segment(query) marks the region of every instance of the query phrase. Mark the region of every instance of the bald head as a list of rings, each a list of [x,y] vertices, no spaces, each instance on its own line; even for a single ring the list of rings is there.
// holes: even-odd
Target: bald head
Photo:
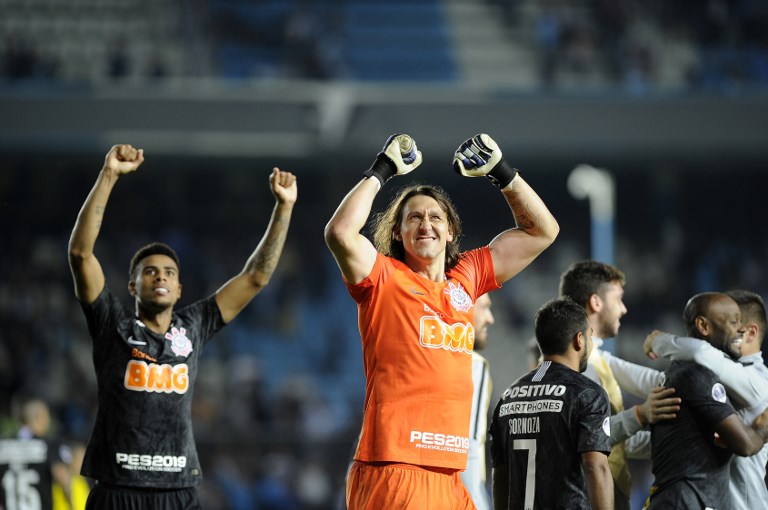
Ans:
[[[683,313],[683,319],[688,336],[704,340],[737,360],[741,356],[741,343],[744,329],[741,323],[741,316],[739,307],[735,300],[723,293],[715,292],[705,292],[693,296],[688,302]]]

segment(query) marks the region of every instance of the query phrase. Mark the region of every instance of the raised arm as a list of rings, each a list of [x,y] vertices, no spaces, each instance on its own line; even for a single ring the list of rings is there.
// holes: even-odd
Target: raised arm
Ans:
[[[225,323],[229,322],[266,286],[276,267],[283,249],[294,205],[297,199],[297,185],[296,178],[292,173],[281,171],[275,166],[269,178],[271,190],[276,200],[266,232],[254,251],[250,256],[241,272],[216,291],[216,301]]]
[[[742,364],[730,359],[722,352],[703,340],[681,337],[656,330],[649,334],[644,343],[644,350],[649,357],[662,356],[674,359],[693,361],[709,369],[716,374],[737,407],[760,408],[760,413],[766,407],[768,396],[768,381],[758,375],[754,375]]]
[[[366,178],[358,183],[344,198],[325,228],[324,234],[325,240],[337,263],[345,280],[352,284],[358,283],[367,277],[373,267],[377,253],[375,247],[361,232],[370,214],[373,201],[380,187],[380,183],[374,178]]]
[[[554,241],[559,232],[559,225],[542,200],[514,168],[505,161],[501,151],[495,141],[486,134],[479,134],[461,143],[454,156],[454,168],[457,173],[469,177],[485,176],[500,189],[512,211],[515,227],[504,231],[491,241],[490,246],[496,279],[500,284],[508,280],[527,266]]]
[[[608,461],[608,457],[603,452],[583,452],[581,461],[591,506],[592,509],[599,510],[612,510],[614,507],[614,499],[613,480]]]
[[[102,268],[94,253],[94,246],[101,228],[105,209],[112,190],[119,177],[136,170],[144,160],[143,150],[133,148],[130,144],[114,145],[105,157],[105,162],[94,185],[80,210],[69,241],[68,254],[69,263],[74,282],[75,294],[78,300],[87,304],[94,302],[105,286],[105,278]]]
[[[325,227],[324,234],[325,241],[333,255],[346,281],[352,284],[358,283],[368,276],[374,265],[377,253],[376,248],[361,232],[369,217],[374,199],[379,190],[391,177],[408,173],[420,165],[423,157],[414,144],[410,154],[402,155],[397,135],[391,135],[387,140],[383,149],[378,155],[372,166],[364,173],[364,177],[344,198]]]

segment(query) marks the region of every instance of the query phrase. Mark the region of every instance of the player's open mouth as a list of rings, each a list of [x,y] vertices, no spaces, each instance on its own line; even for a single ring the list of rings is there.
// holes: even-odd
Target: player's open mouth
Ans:
[[[742,343],[742,338],[736,338],[730,341],[730,345],[734,346],[735,347],[740,347]]]
[[[157,288],[155,288],[154,291],[156,294],[163,295],[167,295],[169,292],[169,290],[165,288],[159,287]]]

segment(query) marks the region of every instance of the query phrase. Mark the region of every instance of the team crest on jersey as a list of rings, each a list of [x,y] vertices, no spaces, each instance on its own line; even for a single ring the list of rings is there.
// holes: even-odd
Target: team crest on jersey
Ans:
[[[460,283],[454,284],[453,282],[449,282],[447,287],[444,292],[450,296],[451,306],[458,311],[462,312],[466,312],[472,307],[472,302],[470,297],[463,288]]]
[[[171,350],[178,356],[187,357],[193,350],[191,342],[187,336],[185,328],[180,328],[172,327],[170,332],[166,333],[165,338],[171,341]]]
[[[711,390],[711,394],[713,399],[719,402],[724,403],[726,402],[726,392],[724,386],[719,382],[714,384]]]

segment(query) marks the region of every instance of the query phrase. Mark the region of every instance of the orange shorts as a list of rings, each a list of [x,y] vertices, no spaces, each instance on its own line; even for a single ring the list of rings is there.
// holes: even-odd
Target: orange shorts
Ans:
[[[346,501],[348,510],[400,510],[404,509],[415,510],[435,509],[446,510],[471,510],[476,508],[461,480],[459,471],[439,468],[428,468],[409,464],[395,463],[368,463],[355,461],[349,471],[346,487]]]

